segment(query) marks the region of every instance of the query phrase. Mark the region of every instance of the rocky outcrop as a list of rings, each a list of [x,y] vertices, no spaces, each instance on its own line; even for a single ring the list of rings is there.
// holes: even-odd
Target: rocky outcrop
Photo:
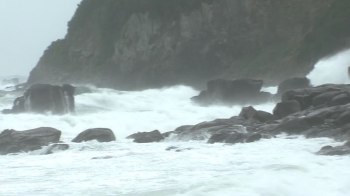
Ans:
[[[313,0],[275,1],[247,0],[174,0],[170,1],[158,0],[120,0],[116,1],[104,0],[83,0],[68,25],[68,32],[64,39],[54,41],[46,50],[36,66],[31,72],[28,83],[88,83],[106,87],[113,87],[121,89],[133,89],[163,86],[177,84],[185,84],[195,86],[213,78],[255,78],[263,79],[268,83],[277,82],[293,76],[303,76],[310,71],[317,60],[349,46],[350,28],[348,24],[350,16],[350,2],[346,0]]]
[[[0,154],[3,155],[11,153],[27,152],[40,149],[41,147],[46,146],[52,143],[57,143],[60,139],[61,133],[62,132],[53,128],[43,127],[42,128],[38,128],[24,131],[6,130],[0,133]]]
[[[289,90],[283,94],[283,101],[277,104],[274,110],[274,115],[262,111],[258,111],[252,107],[244,107],[238,117],[234,116],[228,119],[217,119],[213,121],[200,123],[196,125],[187,125],[179,127],[173,131],[163,134],[163,136],[182,141],[197,140],[205,140],[209,143],[245,143],[257,141],[261,139],[270,139],[281,133],[286,133],[292,135],[303,135],[308,138],[321,137],[327,137],[342,141],[350,141],[350,104],[346,101],[337,101],[335,105],[330,100],[347,100],[350,95],[350,85],[341,85],[329,84],[301,89]],[[349,142],[345,145],[340,147],[326,147],[317,154],[347,154],[349,151]],[[319,104],[314,104],[315,102],[319,103],[319,100],[327,100]],[[318,97],[325,94],[326,99]]]
[[[72,140],[72,142],[79,143],[93,140],[97,140],[99,142],[109,142],[117,140],[112,130],[105,128],[95,128],[93,129],[89,129],[82,132]]]
[[[12,114],[28,112],[44,114],[48,113],[57,114],[61,114],[74,113],[75,106],[74,97],[74,87],[68,84],[65,84],[61,86],[57,86],[46,84],[36,84],[31,86],[25,91],[24,95],[15,99],[12,109],[2,111],[6,114],[14,113]]]
[[[202,105],[221,104],[235,105],[254,104],[263,103],[268,101],[273,96],[269,93],[265,92],[261,92],[262,84],[263,86],[263,81],[261,80],[243,79],[233,80],[215,79],[217,80],[212,80],[207,83],[207,90],[203,91],[197,96],[190,98],[195,102]]]
[[[131,135],[126,138],[129,139],[133,139],[133,142],[138,143],[147,143],[158,142],[164,139],[164,136],[157,130],[153,130],[155,131],[147,132],[139,132]]]

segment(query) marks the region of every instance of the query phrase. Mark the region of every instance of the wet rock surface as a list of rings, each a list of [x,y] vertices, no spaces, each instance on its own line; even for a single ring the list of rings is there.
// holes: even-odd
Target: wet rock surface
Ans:
[[[138,143],[147,143],[158,142],[164,139],[164,136],[157,130],[153,130],[155,131],[147,132],[139,132],[131,135],[125,138],[129,139],[133,139],[133,142]]]
[[[41,127],[43,128],[39,128],[23,131],[9,130],[5,130],[0,133],[0,154],[3,155],[11,153],[27,152],[40,149],[41,147],[46,146],[52,143],[57,143],[59,140],[61,135],[61,131],[53,128],[45,127]]]
[[[117,140],[113,132],[113,131],[107,128],[92,128],[94,129],[89,129],[82,132],[76,137],[72,140],[72,142],[79,143],[93,140],[97,140],[99,142],[109,142]]]

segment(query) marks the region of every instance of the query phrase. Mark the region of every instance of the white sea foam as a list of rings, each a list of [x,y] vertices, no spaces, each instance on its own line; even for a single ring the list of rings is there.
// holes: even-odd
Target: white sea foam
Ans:
[[[9,129],[23,130],[45,126],[49,126],[62,130],[62,140],[70,145],[69,150],[49,155],[40,155],[40,150],[16,155],[0,156],[0,195],[12,196],[31,195],[112,195],[135,196],[286,196],[308,196],[312,195],[325,196],[346,196],[350,194],[350,182],[350,156],[319,156],[314,154],[324,145],[341,145],[328,138],[309,139],[281,135],[274,139],[264,139],[253,143],[230,145],[217,144],[209,145],[204,142],[181,142],[169,141],[161,143],[143,144],[136,144],[124,139],[127,135],[137,132],[157,129],[163,132],[174,130],[178,126],[234,116],[240,112],[241,106],[228,107],[222,106],[201,107],[192,103],[189,98],[199,93],[187,86],[175,86],[162,89],[153,89],[136,92],[129,92],[94,88],[93,92],[76,96],[76,115],[50,116],[34,114],[0,115],[0,130]],[[347,51],[335,57],[320,61],[308,76],[314,84],[333,82],[332,78],[339,78],[338,83],[347,82],[344,71],[338,72],[331,72],[336,64],[338,69],[346,68]],[[76,144],[69,141],[80,132],[93,127],[102,127],[111,128],[117,136],[117,142],[99,143],[94,141]],[[13,101],[20,94],[12,93],[0,97],[0,109],[11,108]],[[253,106],[260,110],[272,112],[274,103]],[[180,152],[164,150],[170,146],[176,146],[184,150]],[[274,92],[277,88],[265,88],[264,91]]]

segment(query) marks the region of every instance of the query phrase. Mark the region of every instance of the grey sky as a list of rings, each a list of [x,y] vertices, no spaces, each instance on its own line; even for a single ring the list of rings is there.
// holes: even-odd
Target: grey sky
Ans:
[[[71,18],[81,0],[0,0],[0,76],[13,75],[29,75],[30,70],[34,67],[48,45],[53,41],[64,37],[67,31],[67,23]]]

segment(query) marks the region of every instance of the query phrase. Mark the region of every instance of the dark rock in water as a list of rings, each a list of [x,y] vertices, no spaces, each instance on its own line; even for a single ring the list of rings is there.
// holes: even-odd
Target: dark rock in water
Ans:
[[[93,129],[89,129],[82,132],[76,137],[71,141],[73,142],[80,143],[86,141],[96,140],[99,142],[109,142],[117,140],[112,130],[105,128],[95,128]]]
[[[42,153],[41,151],[40,155],[44,155],[53,154],[55,152],[59,151],[63,151],[69,149],[69,145],[67,144],[63,144],[57,143],[59,144],[53,144],[49,146],[42,150]]]
[[[140,143],[147,143],[158,142],[164,139],[163,135],[157,130],[153,130],[155,131],[147,132],[139,132],[131,135],[125,138],[130,139],[134,139],[133,142]]]
[[[239,143],[249,143],[260,140],[262,137],[262,135],[258,133],[242,133],[231,130],[220,130],[212,135],[209,139],[207,143],[211,143],[210,144],[221,142],[219,143],[228,143],[232,144]]]
[[[91,159],[111,159],[116,157],[110,156],[103,156],[101,157],[94,157]]]
[[[286,92],[287,91],[297,89],[306,88],[311,86],[309,79],[305,77],[293,77],[295,78],[291,78],[284,81],[279,84],[277,94],[278,98],[280,98],[282,94]]]
[[[320,149],[317,153],[319,155],[327,155],[331,156],[338,155],[349,155],[350,153],[350,142],[348,142],[344,144],[345,145],[335,147],[331,146],[325,146]]]
[[[74,87],[68,84],[64,84],[63,86],[55,86],[47,84],[35,84],[26,90],[23,96],[15,99],[12,109],[4,111],[4,113],[21,113],[26,112],[41,113],[45,113],[50,112],[53,114],[61,114],[74,113],[75,106],[74,99]]]
[[[187,150],[191,150],[194,148],[180,148],[175,146],[171,146],[167,148],[166,147],[166,151],[176,150],[174,151],[176,152],[182,152]]]
[[[188,127],[188,129],[178,130],[177,132],[175,131],[177,133],[176,138],[180,140],[186,141],[195,140],[206,140],[212,136],[210,135],[212,135],[218,131],[224,131],[241,133],[245,133],[247,132],[246,128],[242,125],[244,121],[247,121],[242,118],[239,118],[235,119],[218,119],[213,121],[207,122],[203,122],[191,127]]]
[[[61,135],[61,131],[53,128],[45,127],[41,127],[43,128],[38,128],[25,131],[5,130],[0,133],[0,154],[3,155],[11,153],[26,152],[40,149],[41,147],[46,146],[52,143],[57,143],[59,140]]]
[[[230,104],[228,105],[237,104],[245,104],[249,103],[252,104],[266,102],[273,96],[269,93],[260,91],[264,82],[261,80],[243,79],[233,80],[215,79],[217,80],[212,80],[207,83],[207,90],[203,91],[197,96],[190,98],[194,101],[202,105],[219,104]]]
[[[240,111],[239,117],[242,117],[248,120],[256,120],[260,122],[266,122],[276,120],[278,119],[278,117],[274,115],[264,111],[258,111],[256,110],[251,106],[247,107],[242,108],[241,113]]]
[[[170,146],[166,148],[166,151],[174,150],[180,148],[176,146]]]
[[[283,118],[291,114],[301,111],[301,109],[300,105],[298,101],[293,100],[291,101],[281,102],[276,105],[273,111],[273,114],[278,117],[281,118]]]

